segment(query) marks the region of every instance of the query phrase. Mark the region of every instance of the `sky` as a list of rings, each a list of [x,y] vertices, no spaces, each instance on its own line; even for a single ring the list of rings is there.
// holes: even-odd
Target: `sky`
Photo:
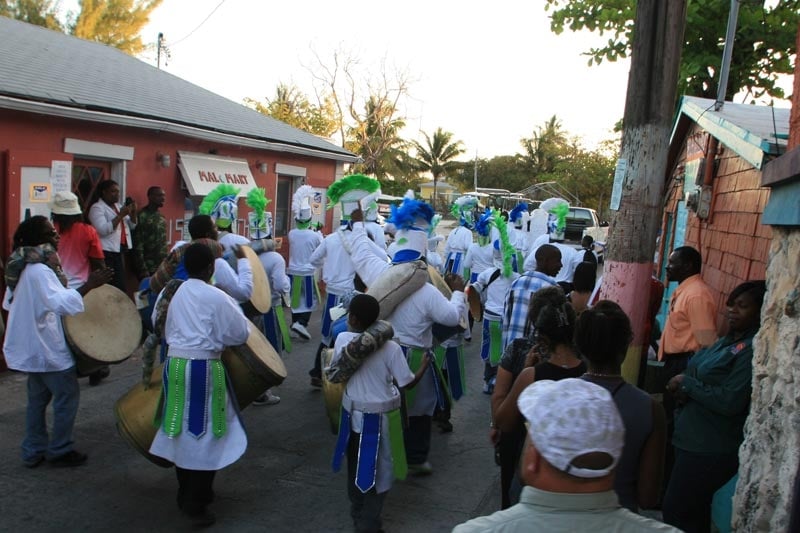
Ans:
[[[613,136],[612,127],[623,115],[630,61],[626,60],[589,67],[583,52],[609,38],[588,32],[552,34],[544,0],[496,0],[489,2],[458,2],[451,0],[406,0],[401,3],[354,0],[294,0],[290,2],[269,2],[261,0],[166,0],[151,13],[150,22],[141,33],[144,42],[154,44],[161,31],[171,52],[161,69],[237,102],[247,97],[262,100],[273,95],[279,82],[293,84],[308,95],[314,95],[309,65],[314,64],[314,50],[321,58],[330,58],[334,49],[346,49],[365,66],[363,72],[379,73],[382,60],[393,69],[406,70],[411,80],[409,94],[401,111],[407,122],[403,137],[424,142],[420,131],[431,134],[439,127],[454,134],[466,149],[462,159],[518,154],[521,138],[528,137],[555,114],[568,134],[579,137],[588,149]],[[64,0],[63,9],[76,9],[77,0]],[[155,51],[144,54],[141,58],[155,65]]]

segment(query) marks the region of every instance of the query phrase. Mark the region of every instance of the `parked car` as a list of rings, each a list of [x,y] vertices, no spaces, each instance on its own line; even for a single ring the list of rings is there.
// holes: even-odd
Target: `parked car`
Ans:
[[[570,207],[566,221],[565,240],[579,243],[584,235],[591,235],[595,241],[605,242],[608,230],[608,222],[600,222],[595,210],[590,208],[580,207]]]

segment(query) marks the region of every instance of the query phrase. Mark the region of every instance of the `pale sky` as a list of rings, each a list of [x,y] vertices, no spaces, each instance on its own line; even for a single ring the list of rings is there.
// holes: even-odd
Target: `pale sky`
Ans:
[[[376,65],[382,60],[410,73],[412,81],[406,107],[407,126],[403,137],[422,141],[420,130],[430,134],[439,126],[448,131],[467,148],[463,159],[514,154],[520,151],[519,141],[555,114],[567,132],[582,137],[587,148],[613,136],[611,128],[623,116],[629,62],[607,63],[589,68],[581,52],[602,41],[598,34],[566,32],[558,37],[551,32],[543,0],[497,0],[490,2],[459,2],[448,0],[407,0],[401,3],[355,0],[296,0],[286,2],[255,0],[186,0],[165,0],[151,15],[151,23],[141,32],[145,43],[155,43],[159,32],[163,32],[172,54],[162,69],[239,103],[246,97],[261,99],[273,95],[278,82],[293,83],[312,97],[311,76],[304,66],[313,63],[312,48],[324,58],[339,46],[353,51],[365,65]],[[63,10],[76,9],[76,0],[63,0]],[[155,52],[141,57],[155,64]],[[201,23],[218,5],[218,9],[198,28]]]
[[[313,49],[325,59],[337,48],[349,49],[366,67],[363,71],[378,73],[381,59],[393,68],[407,70],[412,81],[404,112],[408,124],[403,137],[423,141],[420,130],[430,134],[438,127],[451,132],[467,149],[462,159],[514,154],[520,151],[520,141],[555,114],[568,134],[580,137],[587,148],[594,148],[599,141],[615,137],[611,128],[623,115],[630,62],[626,60],[589,67],[583,52],[611,37],[587,32],[552,34],[544,0],[495,0],[491,2],[459,2],[452,0],[406,0],[400,4],[360,0],[295,0],[288,2],[256,0],[164,0],[142,32],[142,39],[154,47],[141,58],[155,65],[155,43],[161,31],[171,52],[162,69],[239,103],[247,96],[260,100],[273,95],[278,82],[295,84],[313,100],[311,75],[305,65],[313,64]],[[77,9],[77,0],[62,0],[62,11]],[[789,107],[788,101],[775,102],[776,106]],[[791,93],[791,80],[785,86]]]

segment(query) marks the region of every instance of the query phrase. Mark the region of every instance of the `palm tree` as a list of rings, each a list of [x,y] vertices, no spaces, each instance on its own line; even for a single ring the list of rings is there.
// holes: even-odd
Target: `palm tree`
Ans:
[[[436,208],[437,190],[439,178],[458,168],[459,163],[453,160],[465,151],[461,141],[452,141],[453,133],[444,131],[440,127],[434,132],[432,137],[422,131],[426,142],[426,147],[414,140],[413,145],[416,151],[416,162],[418,170],[432,173],[434,183],[433,196],[433,207]]]
[[[520,140],[525,153],[520,156],[520,161],[531,172],[534,179],[552,172],[561,158],[562,149],[569,143],[561,123],[554,114],[543,126],[539,126],[531,138],[524,138]]]

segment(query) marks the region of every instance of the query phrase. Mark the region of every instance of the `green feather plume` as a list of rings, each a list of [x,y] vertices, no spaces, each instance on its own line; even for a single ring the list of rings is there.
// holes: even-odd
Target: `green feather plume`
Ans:
[[[557,219],[557,227],[558,231],[563,231],[566,226],[566,219],[569,213],[569,205],[565,203],[561,203],[549,211],[549,212],[555,215]]]
[[[246,203],[256,214],[257,220],[260,224],[262,220],[266,206],[270,201],[266,196],[264,188],[257,187],[249,191],[246,198]]]
[[[512,272],[512,260],[515,250],[509,239],[507,223],[499,213],[495,210],[493,210],[495,225],[499,231],[501,244],[501,249],[503,260],[503,268],[502,275],[507,278],[511,276]]]
[[[336,181],[327,188],[327,196],[330,201],[328,208],[331,208],[338,203],[340,198],[347,192],[354,190],[363,190],[372,193],[380,189],[380,182],[376,179],[360,174],[355,174],[344,177],[340,180]]]
[[[211,215],[219,199],[225,196],[237,196],[241,189],[229,184],[220,184],[205,197],[198,208],[199,214],[206,215]]]

